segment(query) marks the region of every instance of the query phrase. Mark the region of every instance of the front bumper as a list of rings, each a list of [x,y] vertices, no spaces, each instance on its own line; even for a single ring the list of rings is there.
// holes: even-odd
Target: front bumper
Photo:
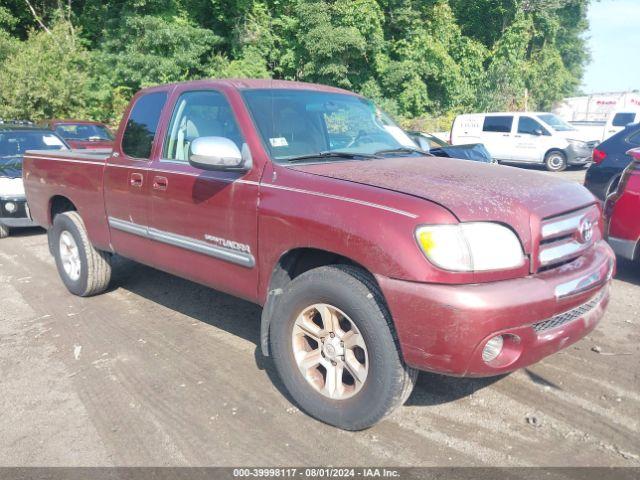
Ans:
[[[13,197],[0,197],[0,224],[4,225],[10,228],[19,228],[36,226],[36,224],[30,217],[29,209],[28,208],[25,197]],[[6,207],[7,203],[12,203],[16,207],[15,211],[9,211]]]
[[[609,301],[609,285],[615,266],[614,254],[606,242],[599,242],[592,250],[575,261],[559,268],[528,277],[484,284],[462,285],[423,284],[376,276],[393,316],[405,361],[413,368],[456,376],[493,376],[525,367],[577,341],[593,330],[601,318]],[[502,353],[493,361],[486,364],[482,358],[482,351],[487,341],[496,335],[504,335],[505,341]]]
[[[586,147],[581,147],[570,145],[566,148],[565,152],[567,156],[567,163],[570,165],[584,165],[592,161],[592,153],[593,149]]]

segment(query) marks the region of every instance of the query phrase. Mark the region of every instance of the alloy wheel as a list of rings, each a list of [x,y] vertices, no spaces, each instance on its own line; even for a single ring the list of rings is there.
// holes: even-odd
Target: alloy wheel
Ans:
[[[294,357],[300,372],[308,383],[317,391],[326,397],[336,400],[346,399],[358,393],[366,382],[369,366],[367,349],[363,336],[353,321],[339,309],[328,304],[315,304],[304,309],[295,320],[292,332],[292,342]]]

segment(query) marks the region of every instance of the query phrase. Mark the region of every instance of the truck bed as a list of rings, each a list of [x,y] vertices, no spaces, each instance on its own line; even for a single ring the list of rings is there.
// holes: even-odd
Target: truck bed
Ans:
[[[109,238],[103,196],[103,179],[105,166],[112,153],[112,149],[74,149],[72,150],[33,150],[25,152],[23,163],[23,177],[27,199],[32,218],[36,223],[46,228],[51,227],[55,209],[60,207],[60,202],[72,205],[81,214],[88,232],[95,245],[105,250],[109,250]]]
[[[113,149],[72,149],[70,150],[29,150],[25,152],[26,156],[46,157],[52,159],[57,158],[69,160],[81,160],[98,161],[105,162],[111,155]]]

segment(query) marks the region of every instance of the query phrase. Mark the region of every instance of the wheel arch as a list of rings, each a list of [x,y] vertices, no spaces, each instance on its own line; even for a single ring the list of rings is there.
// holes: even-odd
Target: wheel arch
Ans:
[[[71,211],[77,211],[77,207],[75,205],[70,199],[63,195],[55,195],[49,200],[48,211],[47,209],[48,215],[47,221],[49,226],[53,226],[53,223],[56,216],[63,213]],[[53,240],[50,234],[48,234],[48,245],[51,255],[54,255],[54,249]]]
[[[378,283],[373,274],[365,267],[351,258],[326,250],[306,247],[292,249],[282,254],[276,263],[271,273],[261,317],[260,344],[262,354],[269,357],[269,331],[272,315],[279,298],[287,284],[303,273],[318,267],[333,265],[351,265],[362,270],[379,289]]]
[[[48,220],[49,225],[52,225],[56,215],[70,211],[78,211],[78,210],[74,203],[67,197],[63,195],[54,195],[49,201],[49,206],[48,211],[49,215]]]
[[[568,155],[565,149],[557,147],[551,147],[553,148],[549,148],[544,154],[543,157],[543,161],[546,161],[547,156],[551,153],[554,152],[558,152],[562,154],[565,158],[566,159],[568,159]]]

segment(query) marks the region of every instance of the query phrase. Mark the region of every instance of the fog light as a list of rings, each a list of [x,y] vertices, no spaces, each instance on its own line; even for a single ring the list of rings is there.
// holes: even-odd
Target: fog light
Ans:
[[[11,202],[6,202],[4,206],[5,206],[6,211],[10,214],[12,214],[16,212],[17,211],[17,207],[15,203]]]
[[[504,342],[503,336],[499,335],[490,339],[486,344],[482,352],[482,357],[485,363],[489,363],[498,357],[502,351]]]

